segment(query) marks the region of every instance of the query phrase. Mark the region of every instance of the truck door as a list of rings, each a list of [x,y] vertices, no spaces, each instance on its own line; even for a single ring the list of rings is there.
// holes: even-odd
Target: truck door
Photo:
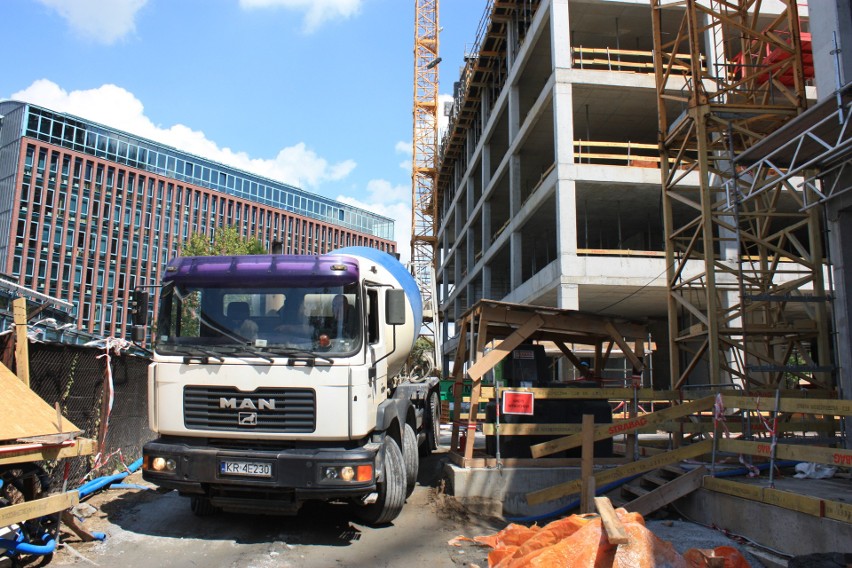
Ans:
[[[387,351],[382,323],[383,298],[379,287],[367,285],[365,296],[366,332],[367,355],[372,376],[373,392],[373,399],[377,406],[387,398],[387,362],[385,355]]]

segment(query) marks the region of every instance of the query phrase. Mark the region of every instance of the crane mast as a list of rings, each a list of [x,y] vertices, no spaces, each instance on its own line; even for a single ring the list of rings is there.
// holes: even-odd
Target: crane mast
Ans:
[[[439,45],[438,0],[415,0],[414,78],[413,109],[412,196],[411,271],[421,291],[424,309],[422,335],[428,336],[437,349],[440,344],[436,300],[435,267],[436,250],[437,202],[435,193],[437,177],[438,127],[437,117],[438,105],[438,51]],[[440,372],[441,359],[436,351],[434,362]]]

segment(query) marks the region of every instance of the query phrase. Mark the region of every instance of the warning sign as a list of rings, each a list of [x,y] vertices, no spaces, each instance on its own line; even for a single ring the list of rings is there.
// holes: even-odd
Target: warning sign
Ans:
[[[502,413],[505,415],[527,415],[532,416],[534,413],[534,394],[530,392],[505,391],[501,393],[502,397]]]

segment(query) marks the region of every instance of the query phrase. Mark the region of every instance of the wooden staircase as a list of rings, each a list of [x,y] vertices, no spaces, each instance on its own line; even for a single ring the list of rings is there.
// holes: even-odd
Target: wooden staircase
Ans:
[[[709,473],[704,466],[700,466],[690,471],[686,471],[676,465],[667,465],[647,473],[622,486],[620,496],[615,498],[617,505],[633,512],[637,512],[645,516],[658,510],[701,487],[703,477]]]

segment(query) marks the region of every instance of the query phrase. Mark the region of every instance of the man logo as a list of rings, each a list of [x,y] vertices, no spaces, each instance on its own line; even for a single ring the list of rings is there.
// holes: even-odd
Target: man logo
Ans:
[[[275,410],[276,406],[276,402],[275,399],[268,399],[258,398],[256,404],[251,398],[244,398],[238,401],[236,398],[229,398],[221,397],[219,400],[219,407],[222,409],[249,410],[256,411],[271,410]]]
[[[257,412],[240,412],[238,418],[238,424],[241,426],[257,426]]]

